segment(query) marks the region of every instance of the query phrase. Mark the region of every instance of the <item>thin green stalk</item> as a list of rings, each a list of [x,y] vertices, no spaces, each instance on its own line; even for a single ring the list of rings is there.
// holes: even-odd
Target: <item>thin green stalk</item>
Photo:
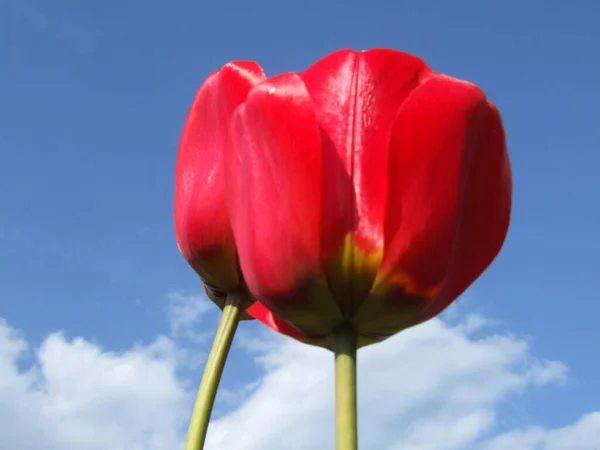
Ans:
[[[358,450],[357,405],[357,378],[356,374],[357,348],[357,333],[351,325],[344,325],[335,330],[333,336],[333,348],[335,355],[335,386],[336,408],[336,450]]]
[[[218,387],[229,351],[242,313],[246,302],[245,294],[238,292],[233,292],[228,295],[209,355],[205,366],[203,376],[198,391],[189,427],[185,446],[185,450],[203,450],[208,427]]]

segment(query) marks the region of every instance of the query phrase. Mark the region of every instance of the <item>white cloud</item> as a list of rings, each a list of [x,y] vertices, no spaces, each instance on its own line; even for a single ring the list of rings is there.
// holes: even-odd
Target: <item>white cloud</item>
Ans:
[[[491,440],[483,450],[504,450],[508,449],[531,450],[536,450],[540,449],[549,450],[596,450],[600,448],[600,412],[595,412],[582,416],[579,421],[572,425],[560,429],[550,430],[538,427],[532,427],[525,430],[517,430],[506,433]]]
[[[175,375],[176,362],[174,345],[168,338],[159,337],[148,346],[135,346],[126,352],[114,353],[104,351],[98,346],[80,338],[69,340],[59,333],[49,335],[33,355],[34,363],[28,368],[22,369],[29,349],[23,338],[0,319],[0,449],[36,450],[43,448],[49,450],[158,450],[180,448],[181,435],[189,400],[180,380]]]
[[[360,351],[359,387],[361,442],[364,449],[401,450],[465,449],[488,450],[594,450],[600,439],[600,413],[589,413],[572,425],[555,430],[532,426],[493,436],[502,402],[529,389],[563,382],[567,371],[561,363],[534,358],[526,341],[517,337],[489,332],[485,318],[471,316],[453,327],[437,319],[380,344]],[[181,448],[193,393],[198,381],[182,378],[179,341],[159,336],[149,345],[135,345],[123,352],[109,352],[81,338],[68,339],[61,333],[50,334],[35,350],[8,324],[0,319],[0,448],[26,450],[169,450]],[[253,325],[242,329],[237,341],[254,356],[260,375],[254,379],[243,372],[239,393],[229,391],[228,400],[235,408],[211,424],[207,450],[334,449],[333,422],[333,356],[328,352],[284,339]],[[231,385],[240,380],[240,372],[227,371]]]

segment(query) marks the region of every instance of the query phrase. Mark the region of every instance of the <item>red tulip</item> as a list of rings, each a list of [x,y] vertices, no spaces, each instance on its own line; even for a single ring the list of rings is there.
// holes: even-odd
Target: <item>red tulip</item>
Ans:
[[[398,51],[377,49],[363,52],[344,50],[328,55],[301,74],[288,73],[257,83],[247,83],[243,95],[235,93],[235,101],[220,97],[217,116],[211,117],[206,106],[197,108],[207,121],[216,120],[218,150],[210,146],[209,161],[181,166],[203,166],[203,180],[209,179],[208,171],[223,164],[221,148],[227,148],[225,161],[227,200],[231,229],[227,224],[222,179],[219,174],[217,187],[193,184],[193,206],[187,206],[180,246],[206,282],[235,285],[232,230],[244,279],[251,292],[263,302],[248,311],[271,327],[311,343],[330,347],[332,331],[343,323],[353,323],[359,335],[359,346],[376,342],[437,315],[453,301],[490,265],[504,242],[510,219],[512,181],[503,128],[497,109],[476,85],[433,72],[421,59]],[[227,128],[224,123],[236,101],[238,105]],[[207,231],[202,237],[193,233],[196,228]],[[231,141],[222,146],[228,130]]]
[[[175,192],[175,228],[177,244],[181,252],[203,281],[210,297],[222,307],[227,293],[239,287],[242,282],[238,268],[237,254],[227,210],[225,189],[224,154],[229,137],[229,121],[234,110],[246,97],[251,88],[266,78],[262,69],[254,62],[233,62],[210,75],[199,89],[186,119],[177,156]]]

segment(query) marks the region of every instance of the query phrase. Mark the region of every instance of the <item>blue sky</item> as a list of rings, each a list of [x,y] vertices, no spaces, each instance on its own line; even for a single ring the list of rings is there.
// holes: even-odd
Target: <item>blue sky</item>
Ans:
[[[513,363],[527,365],[521,376],[537,364],[546,367],[549,387],[522,387],[494,402],[492,424],[475,439],[450,448],[473,448],[497,434],[533,426],[549,431],[569,426],[587,414],[600,410],[600,364],[592,351],[600,340],[596,282],[600,268],[600,183],[595,179],[600,161],[600,59],[599,2],[550,2],[541,0],[489,2],[459,0],[342,2],[260,0],[253,2],[146,1],[94,2],[75,0],[0,0],[0,318],[4,318],[5,348],[28,348],[5,354],[5,366],[16,377],[35,372],[48,389],[53,384],[44,350],[56,345],[77,355],[77,341],[113,361],[154,344],[161,335],[177,362],[148,351],[173,370],[172,384],[182,397],[181,404],[168,404],[183,418],[173,424],[175,440],[184,424],[190,396],[202,368],[188,360],[201,358],[218,315],[202,298],[198,279],[176,250],[172,222],[172,203],[175,154],[183,121],[196,90],[206,75],[231,59],[254,59],[270,74],[302,69],[320,57],[339,48],[395,47],[423,57],[433,69],[476,82],[498,106],[504,118],[514,175],[514,217],[504,250],[489,271],[469,290],[444,323],[435,321],[405,338],[416,340],[420,333],[453,331],[474,346],[498,336],[527,348]],[[254,341],[277,339],[255,325],[244,324],[241,333],[252,346],[237,345],[228,366],[216,424],[223,429],[254,399],[254,388],[283,366],[262,366],[255,358],[271,354]],[[17,443],[26,450],[29,441],[19,441],[0,426],[0,447]],[[366,448],[427,449],[427,444],[393,447],[393,437]],[[310,352],[308,357],[323,358],[322,353],[275,340],[291,352]],[[68,449],[73,441],[49,431],[58,448]],[[547,440],[514,449],[562,448]],[[468,317],[481,319],[482,326],[465,332]],[[136,436],[95,448],[112,448],[136,441]],[[166,440],[153,442],[153,449],[169,448]],[[213,449],[239,448],[220,441]],[[73,357],[75,370],[87,360]],[[410,359],[400,366],[410,372]],[[391,344],[402,346],[402,335]]]

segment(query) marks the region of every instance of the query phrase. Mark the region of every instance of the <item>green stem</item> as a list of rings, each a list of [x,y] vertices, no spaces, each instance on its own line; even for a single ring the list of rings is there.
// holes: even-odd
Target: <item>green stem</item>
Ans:
[[[333,348],[335,355],[335,386],[336,408],[336,450],[358,450],[357,405],[357,379],[356,375],[357,333],[351,325],[343,325],[335,330],[333,336]]]
[[[217,331],[205,366],[203,376],[198,391],[189,427],[185,446],[185,450],[203,450],[208,427],[218,387],[226,360],[246,301],[246,296],[238,291],[228,294]]]

